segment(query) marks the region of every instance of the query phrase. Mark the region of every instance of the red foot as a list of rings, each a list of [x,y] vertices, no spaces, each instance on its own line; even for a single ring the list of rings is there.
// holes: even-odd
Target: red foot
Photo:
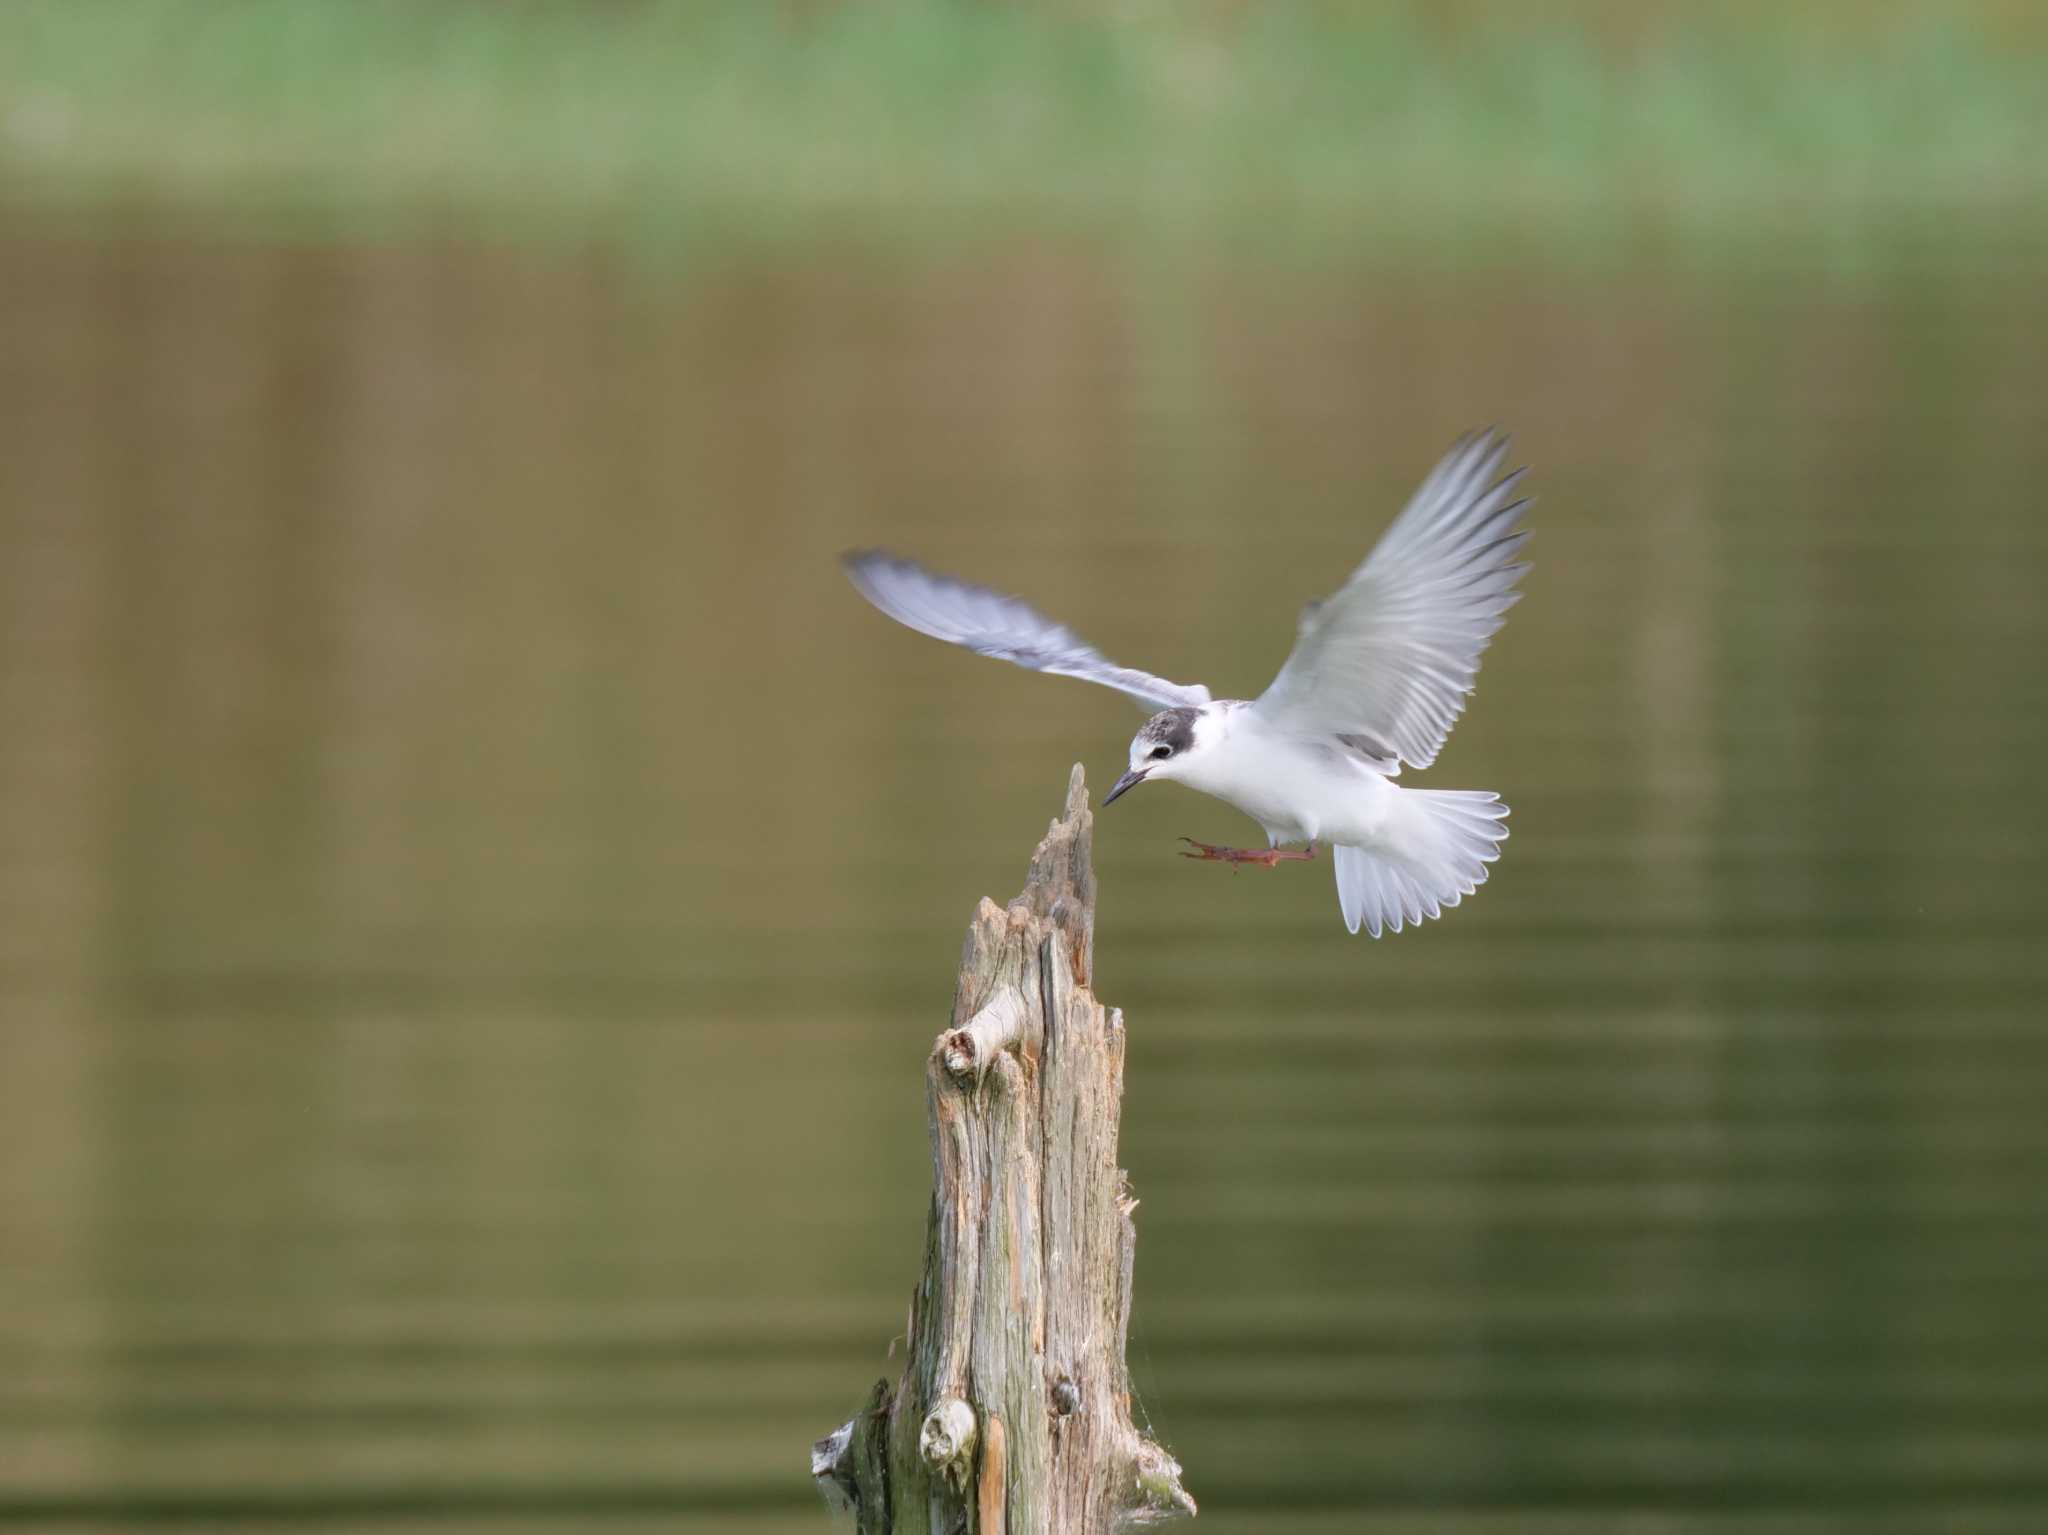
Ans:
[[[1232,865],[1253,864],[1268,868],[1276,867],[1281,861],[1309,861],[1316,857],[1315,843],[1311,842],[1302,851],[1273,848],[1261,850],[1242,849],[1205,844],[1186,837],[1181,837],[1194,851],[1184,851],[1181,856],[1202,861],[1221,861]]]

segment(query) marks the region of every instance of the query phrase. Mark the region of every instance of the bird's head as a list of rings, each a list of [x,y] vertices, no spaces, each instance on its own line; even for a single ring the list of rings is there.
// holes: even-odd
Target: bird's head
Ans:
[[[1139,783],[1152,779],[1172,779],[1182,777],[1187,759],[1199,750],[1199,725],[1202,711],[1193,707],[1178,707],[1166,710],[1150,718],[1134,737],[1130,747],[1129,770],[1117,780],[1103,800],[1105,807]]]

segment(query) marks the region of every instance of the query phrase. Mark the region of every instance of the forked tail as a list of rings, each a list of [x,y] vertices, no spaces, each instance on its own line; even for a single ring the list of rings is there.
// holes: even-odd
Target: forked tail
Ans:
[[[1494,792],[1403,790],[1395,798],[1384,843],[1372,849],[1340,845],[1333,849],[1336,879],[1344,920],[1353,934],[1364,925],[1376,939],[1388,926],[1396,933],[1457,904],[1488,878],[1488,865],[1499,857],[1498,845],[1509,833],[1504,821],[1510,811]]]

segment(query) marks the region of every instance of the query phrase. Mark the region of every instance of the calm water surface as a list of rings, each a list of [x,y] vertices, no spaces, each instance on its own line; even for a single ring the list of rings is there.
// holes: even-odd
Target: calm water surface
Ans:
[[[2048,819],[2036,768],[2048,747],[2048,386],[2039,262],[1994,227],[1940,231],[1848,268],[1811,259],[1504,265],[1497,250],[1441,270],[1219,261],[1163,271],[1056,244],[893,259],[703,254],[676,270],[605,256],[422,245],[274,248],[164,236],[41,234],[16,222],[0,258],[0,1524],[476,1531],[819,1530],[806,1452],[886,1372],[920,1254],[928,1179],[920,1075],[973,901],[1012,893],[1077,755],[1102,788],[1137,720],[1118,697],[987,665],[886,625],[842,584],[833,554],[876,541],[1033,595],[1118,657],[1248,694],[1285,654],[1296,605],[1334,585],[1457,431],[1498,418],[1535,468],[1537,570],[1430,785],[1499,788],[1516,812],[1496,881],[1446,921],[1378,944],[1345,936],[1326,864],[1234,875],[1174,858],[1176,835],[1240,840],[1249,823],[1177,789],[1133,795],[1100,824],[1099,987],[1132,1027],[1124,1153],[1142,1200],[1133,1365],[1153,1430],[1184,1459],[1208,1532],[2033,1531],[2048,1527]]]

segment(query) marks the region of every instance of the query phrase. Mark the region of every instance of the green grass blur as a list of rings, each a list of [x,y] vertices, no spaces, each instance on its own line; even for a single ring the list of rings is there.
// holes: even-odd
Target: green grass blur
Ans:
[[[12,0],[0,17],[0,197],[47,208],[182,208],[323,230],[391,220],[646,234],[957,225],[961,219],[1070,224],[1114,234],[1380,232],[1475,217],[1635,213],[1689,227],[1756,215],[1810,218],[1916,206],[2035,206],[2048,194],[2048,12],[2010,4],[1623,5],[1606,0],[1540,8],[1513,4],[1006,4],[900,0],[869,4],[343,0]]]

